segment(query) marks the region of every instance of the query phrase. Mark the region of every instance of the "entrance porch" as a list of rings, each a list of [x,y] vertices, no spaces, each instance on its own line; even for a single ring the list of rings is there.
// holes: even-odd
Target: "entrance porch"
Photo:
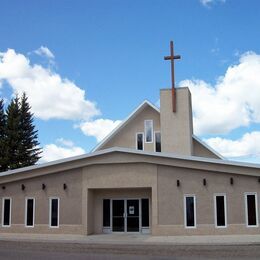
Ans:
[[[93,214],[88,214],[88,234],[116,233],[120,234],[127,233],[140,233],[146,234],[151,232],[151,188],[135,188],[131,189],[127,188],[128,189],[94,189],[88,190],[88,212]],[[90,229],[92,224],[92,230]]]

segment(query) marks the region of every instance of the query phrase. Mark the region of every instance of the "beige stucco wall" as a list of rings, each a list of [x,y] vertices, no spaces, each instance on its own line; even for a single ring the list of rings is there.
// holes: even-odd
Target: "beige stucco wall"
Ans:
[[[94,195],[92,205],[93,205],[91,224],[94,221],[92,232],[97,233],[102,232],[102,199],[105,198],[119,197],[126,198],[131,196],[136,198],[144,196],[147,192],[148,186],[151,190],[151,195],[149,195],[151,206],[150,226],[153,235],[167,235],[222,234],[254,234],[259,233],[260,228],[247,228],[245,222],[245,213],[244,192],[259,192],[260,186],[258,182],[258,178],[254,176],[247,176],[208,171],[167,166],[153,165],[138,163],[139,164],[109,165],[87,167],[84,169],[85,183]],[[215,193],[225,193],[227,197],[227,228],[215,228],[214,217],[214,202],[213,198]],[[196,195],[197,207],[197,229],[188,229],[184,228],[184,194],[192,194]],[[207,181],[207,185],[203,187],[203,180],[205,177]],[[181,183],[180,187],[176,187],[177,178]],[[234,184],[230,186],[230,178],[233,178]]]
[[[202,157],[211,158],[219,159],[219,155],[218,157],[215,153],[212,152],[196,140],[193,137],[193,155],[196,156]]]
[[[150,218],[151,223],[157,223],[157,171],[157,166],[143,163],[137,163],[133,164],[122,164],[100,165],[91,166],[83,168],[83,197],[88,197],[91,192],[91,201],[86,210],[84,216],[86,216],[88,225],[92,224],[92,227],[88,228],[87,234],[91,234],[94,232],[100,233],[102,229],[102,222],[100,218],[102,217],[102,204],[101,199],[104,198],[104,194],[106,193],[108,197],[115,196],[125,198],[131,196],[137,198],[144,195],[150,197],[151,209],[152,212]]]
[[[154,132],[157,131],[161,132],[160,131],[160,114],[150,106],[146,106],[142,112],[141,112],[117,134],[113,137],[105,144],[99,149],[104,149],[114,147],[124,147],[136,149],[136,133],[141,132],[145,133],[144,132],[144,121],[147,120],[153,120],[153,128]],[[144,150],[147,151],[155,151],[155,147],[154,142],[152,143],[145,143],[145,139],[144,142]]]
[[[193,128],[192,116],[191,99],[191,95],[188,88],[180,88],[176,90],[176,112],[172,111],[172,89],[161,89],[160,94],[160,114],[161,134],[162,148],[162,152],[169,152],[181,155],[193,155],[193,144],[192,140]]]
[[[0,232],[15,232],[50,233],[82,233],[82,206],[81,202],[82,190],[82,170],[80,169],[70,170],[70,171],[53,174],[10,183],[4,183],[5,189],[0,189],[1,206],[0,207],[0,215],[2,220],[2,197],[10,197],[12,200],[11,223],[11,227],[4,227],[0,226]],[[56,197],[60,198],[60,228],[49,228],[49,197]],[[31,197],[35,198],[35,228],[25,228],[25,197]],[[65,182],[68,188],[65,191],[62,187]],[[42,186],[43,182],[46,186],[45,190],[42,190]],[[25,190],[20,189],[23,183],[25,186]]]
[[[181,235],[204,234],[232,234],[237,233],[241,234],[246,233],[255,234],[260,232],[260,228],[246,228],[244,192],[259,192],[260,186],[256,177],[244,176],[236,176],[236,175],[211,172],[205,172],[198,170],[193,170],[182,168],[176,168],[164,166],[158,166],[158,207],[159,215],[158,219],[159,225],[154,228],[154,234],[172,234]],[[227,200],[227,228],[215,228],[214,215],[214,193],[225,193]],[[184,228],[184,194],[192,194],[196,196],[197,225],[197,229],[188,229]],[[230,183],[230,177],[233,177],[234,183],[232,186]],[[178,188],[176,184],[178,179],[181,183]],[[202,184],[205,177],[207,185]]]
[[[194,161],[146,156],[137,154],[119,153],[115,152],[93,158],[92,165],[87,165],[77,169],[64,171],[1,184],[0,191],[0,197],[12,197],[12,224],[10,228],[0,227],[0,232],[64,233],[86,234],[100,233],[102,229],[102,198],[135,198],[150,197],[150,227],[153,235],[181,235],[204,234],[254,234],[260,232],[259,228],[247,228],[245,224],[245,213],[244,192],[258,192],[259,199],[260,187],[258,180],[260,170],[255,168],[232,166]],[[227,221],[228,227],[220,229],[214,227],[214,206],[213,199],[214,193],[226,193],[227,199]],[[184,194],[196,194],[197,208],[197,229],[184,229],[184,211],[183,198]],[[26,228],[24,224],[25,197],[36,197],[36,219],[34,228]],[[49,228],[49,203],[48,199],[53,196],[60,198],[60,227],[53,229]],[[42,182],[46,184],[46,191],[41,188]],[[207,185],[203,187],[203,178],[207,179]],[[63,183],[67,183],[68,189],[63,190]],[[230,186],[230,177],[233,177],[234,184]],[[21,184],[25,184],[25,191],[21,191]],[[178,179],[181,184],[179,188],[175,183]],[[256,176],[241,175],[242,172]],[[90,163],[92,159],[85,160]],[[2,189],[3,184],[7,189]],[[35,172],[31,171],[31,176]],[[27,172],[24,176],[28,177]]]

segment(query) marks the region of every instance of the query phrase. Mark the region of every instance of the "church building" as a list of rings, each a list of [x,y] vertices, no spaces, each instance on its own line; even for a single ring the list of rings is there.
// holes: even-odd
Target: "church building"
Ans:
[[[260,165],[245,163],[233,162],[225,159],[193,134],[193,129],[191,93],[188,88],[174,88],[174,60],[181,57],[173,54],[173,46],[171,42],[171,55],[164,58],[171,61],[172,69],[172,89],[160,89],[160,109],[145,100],[113,131],[88,154],[0,173],[0,201],[1,233],[74,234],[86,235],[108,233],[130,233],[158,235],[206,235],[259,234],[258,196],[260,192]]]

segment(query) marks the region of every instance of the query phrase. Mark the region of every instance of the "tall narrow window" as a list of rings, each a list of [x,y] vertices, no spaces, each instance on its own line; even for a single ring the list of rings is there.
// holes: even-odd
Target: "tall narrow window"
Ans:
[[[145,142],[148,143],[152,143],[153,141],[153,120],[145,120]]]
[[[25,219],[25,223],[27,227],[33,227],[34,225],[35,203],[35,199],[33,198],[26,198],[26,204],[25,211],[26,209]]]
[[[59,227],[59,198],[50,198],[50,227]]]
[[[103,202],[103,227],[110,227],[110,199],[104,199]]]
[[[215,195],[215,226],[218,227],[223,227],[223,228],[227,226],[226,215],[226,195],[224,194],[218,194],[220,195]]]
[[[141,199],[141,206],[142,222],[142,227],[149,227],[149,199]]]
[[[143,137],[143,133],[137,133],[136,136],[136,146],[137,150],[143,150],[143,140],[144,142]]]
[[[257,201],[257,193],[246,193],[245,195],[246,213],[246,220],[247,226],[258,226],[258,218]]]
[[[161,152],[161,133],[159,132],[155,132],[155,151],[157,152]]]
[[[2,226],[6,227],[10,227],[11,225],[11,198],[3,198],[2,215]]]
[[[194,195],[185,195],[184,198],[184,209],[185,223],[185,227],[190,228],[195,228],[196,226],[196,200]]]

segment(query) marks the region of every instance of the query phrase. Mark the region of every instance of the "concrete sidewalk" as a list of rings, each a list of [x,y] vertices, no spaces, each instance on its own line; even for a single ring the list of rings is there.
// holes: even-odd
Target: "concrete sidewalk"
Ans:
[[[119,245],[260,245],[260,235],[242,235],[202,236],[157,236],[137,234],[106,234],[85,236],[77,235],[61,235],[51,234],[53,235],[45,234],[18,234],[2,233],[0,236],[0,241],[42,242],[68,243],[87,244],[92,245],[90,244]]]

